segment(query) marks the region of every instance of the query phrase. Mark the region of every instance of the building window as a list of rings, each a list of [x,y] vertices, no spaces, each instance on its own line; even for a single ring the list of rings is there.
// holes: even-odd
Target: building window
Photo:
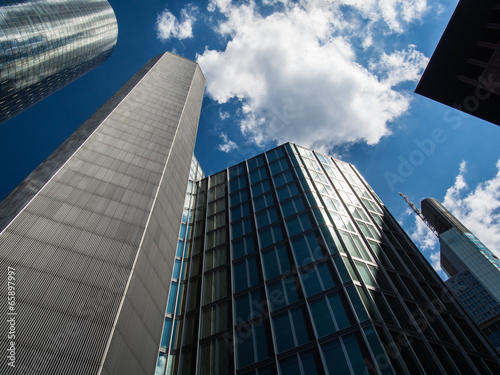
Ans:
[[[272,354],[272,350],[269,344],[271,341],[269,323],[267,320],[253,326],[245,327],[236,332],[236,351],[237,367],[242,368],[263,360],[267,358]]]
[[[311,310],[314,324],[317,333],[317,337],[322,337],[347,327],[354,323],[351,312],[343,293],[335,293],[329,294],[313,301],[309,303]]]
[[[262,253],[264,268],[264,272],[266,280],[268,280],[284,273],[290,271],[290,263],[288,258],[287,249],[286,245],[281,245]]]
[[[288,277],[290,278],[280,279],[267,285],[269,298],[268,299],[270,305],[270,309],[274,311],[280,308],[288,305],[297,301],[298,301],[298,292],[297,294],[298,285],[297,280],[292,277]]]
[[[306,343],[310,340],[307,333],[308,330],[305,322],[302,308],[296,308],[273,316],[273,325],[275,337],[276,352],[281,353],[285,351]]]
[[[292,245],[293,253],[295,257],[296,263],[298,267],[305,265],[319,259],[323,258],[324,254],[318,239],[319,235],[315,232],[312,232],[296,238],[291,241]]]
[[[259,283],[259,268],[257,264],[258,260],[256,256],[252,256],[236,263],[233,265],[234,269],[234,293],[241,291]]]
[[[334,282],[330,268],[326,262],[324,262],[300,271],[301,278],[305,289],[306,295],[309,297],[316,294],[328,289],[334,287],[336,283]]]
[[[275,207],[272,207],[268,209],[257,214],[256,215],[257,225],[259,229],[264,227],[270,224],[274,223],[278,221],[278,215],[277,211]]]

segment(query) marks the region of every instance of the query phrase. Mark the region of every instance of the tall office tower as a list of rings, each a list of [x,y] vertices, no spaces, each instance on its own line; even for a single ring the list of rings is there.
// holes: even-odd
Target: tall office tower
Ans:
[[[116,45],[118,31],[115,15],[107,0],[5,0],[0,4],[0,124],[4,122],[93,69],[108,58]]]
[[[500,117],[498,111],[500,103],[500,6],[497,0],[460,0],[455,11],[446,28],[419,82],[415,92],[419,94],[497,125],[500,125]]]
[[[465,309],[472,317],[496,348],[500,350],[500,260],[489,249],[437,200],[433,198],[426,198],[421,203],[422,213],[439,234],[441,261],[441,266],[449,277],[446,283],[454,293]]]
[[[333,374],[337,375],[358,374],[499,374],[500,368],[495,351],[455,300],[434,271],[355,168],[351,165],[293,144],[288,143],[200,181],[188,194],[196,196],[196,202],[187,215],[184,228],[193,226],[186,239],[181,232],[179,239],[179,271],[171,281],[177,296],[168,306],[156,375],[171,374],[267,374]]]
[[[102,375],[120,374],[151,375],[155,370],[172,271],[175,266],[175,257],[204,87],[204,77],[197,64],[176,55],[166,53],[150,61],[0,204],[0,261],[1,279],[0,300],[5,301],[15,292],[14,307],[1,302],[1,316],[15,319],[0,326],[1,374]],[[6,364],[5,353],[14,354]],[[15,368],[7,364],[14,360]],[[8,270],[13,278],[8,281]]]

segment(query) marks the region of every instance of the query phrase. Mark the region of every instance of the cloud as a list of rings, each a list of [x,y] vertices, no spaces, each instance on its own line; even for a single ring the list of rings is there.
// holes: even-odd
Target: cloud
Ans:
[[[380,59],[376,62],[372,62],[371,65],[372,70],[376,71],[382,75],[382,81],[392,87],[402,82],[411,81],[416,81],[420,79],[421,74],[427,65],[429,60],[424,54],[416,50],[416,45],[409,45],[407,50],[396,51],[390,54],[383,53]]]
[[[221,137],[223,141],[224,142],[219,145],[218,144],[218,149],[223,152],[228,153],[233,150],[236,149],[238,149],[238,145],[233,141],[229,140],[227,134],[223,133],[221,133]]]
[[[219,118],[223,121],[231,117],[230,113],[226,111],[223,112],[220,108],[219,110]]]
[[[391,133],[389,124],[403,115],[410,107],[410,94],[394,90],[393,86],[404,81],[417,79],[424,65],[425,57],[411,45],[399,51],[373,56],[373,68],[362,66],[358,61],[352,39],[363,35],[368,47],[371,36],[365,31],[375,29],[374,23],[382,23],[386,32],[399,32],[406,23],[420,17],[426,9],[426,1],[333,1],[305,0],[297,2],[281,1],[265,2],[276,5],[263,15],[252,1],[234,5],[226,0],[211,0],[209,11],[221,13],[215,30],[228,41],[223,51],[207,49],[196,58],[205,75],[208,95],[221,104],[236,99],[240,106],[239,128],[246,139],[262,146],[266,143],[291,141],[323,151],[329,150],[333,146],[347,143],[364,142],[372,145]]]
[[[171,38],[173,38],[181,40],[193,37],[192,30],[192,26],[196,20],[196,15],[198,12],[198,8],[189,4],[188,6],[181,11],[181,22],[166,8],[162,13],[158,15],[156,23],[157,37],[161,40],[165,41]]]
[[[443,203],[444,206],[454,215],[493,252],[500,257],[500,159],[496,165],[498,170],[496,175],[490,179],[480,183],[474,188],[469,188],[465,180],[466,168],[465,162],[461,162],[459,174],[456,176],[455,183],[447,190]]]
[[[414,231],[410,235],[411,239],[419,245],[419,249],[423,251],[430,251],[435,250],[438,243],[438,238],[434,234],[424,223],[419,217],[410,210],[413,216],[415,221],[414,223],[415,227]]]

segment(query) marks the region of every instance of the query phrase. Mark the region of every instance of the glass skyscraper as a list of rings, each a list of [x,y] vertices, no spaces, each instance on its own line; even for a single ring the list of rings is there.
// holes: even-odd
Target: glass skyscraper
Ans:
[[[0,9],[0,124],[31,106],[96,67],[108,58],[116,45],[118,30],[115,15],[107,0],[7,0],[1,2]]]
[[[449,277],[446,283],[454,293],[463,306],[487,336],[494,346],[499,350],[500,344],[500,259],[490,250],[435,198],[428,198],[421,201],[422,213],[439,234],[441,261],[441,266]]]
[[[497,374],[500,370],[495,351],[472,323],[436,274],[353,165],[289,143],[201,180],[191,188],[186,205],[186,219],[179,236],[179,271],[171,282],[175,293],[168,304],[156,375],[171,374],[305,374]]]

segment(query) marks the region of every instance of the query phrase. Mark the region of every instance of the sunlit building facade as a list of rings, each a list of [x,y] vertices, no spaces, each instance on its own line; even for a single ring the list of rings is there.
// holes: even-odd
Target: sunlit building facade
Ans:
[[[178,237],[184,262],[176,279],[176,300],[169,304],[156,375],[171,374],[305,374],[497,374],[500,370],[495,351],[467,316],[422,255],[403,231],[354,166],[293,144],[288,143],[199,181],[190,193],[190,215],[186,224],[192,227],[189,238]]]
[[[500,350],[500,259],[489,249],[437,200],[433,198],[428,198],[421,202],[422,212],[426,218],[435,228],[439,234],[441,265],[449,278],[446,282],[464,308],[487,336],[493,345]]]
[[[108,58],[116,45],[118,30],[115,14],[107,0],[9,0],[1,2],[0,9],[0,123],[4,122],[93,69]]]
[[[204,89],[204,77],[196,63],[167,52],[152,59],[11,193],[0,204],[0,269],[5,270],[0,277],[0,300],[7,301],[7,269],[14,269],[16,290],[15,309],[15,338],[9,339],[9,325],[0,325],[0,349],[4,356],[13,341],[15,348],[15,367],[7,366],[5,356],[0,367],[2,375],[39,374],[62,375],[151,375],[155,371],[172,273],[175,268],[179,229],[183,212]],[[2,316],[7,317],[12,311],[6,303],[2,303],[0,309]]]

